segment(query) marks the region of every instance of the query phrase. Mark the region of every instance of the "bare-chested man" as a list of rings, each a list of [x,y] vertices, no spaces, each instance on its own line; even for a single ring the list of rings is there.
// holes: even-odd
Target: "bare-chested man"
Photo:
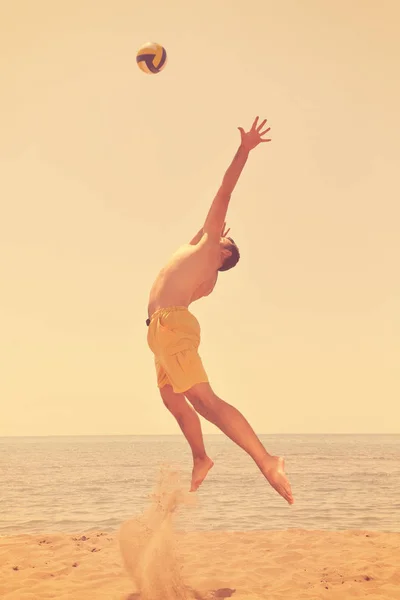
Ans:
[[[225,220],[231,196],[251,151],[261,143],[271,141],[265,136],[271,128],[265,128],[266,120],[258,124],[258,116],[247,133],[240,127],[241,142],[238,150],[211,205],[203,227],[190,243],[178,249],[158,275],[151,289],[148,308],[148,344],[154,355],[158,384],[163,402],[176,419],[192,450],[193,464],[191,491],[196,491],[214,464],[206,452],[198,413],[212,423],[249,454],[267,480],[289,504],[293,503],[291,488],[284,471],[284,460],[268,453],[249,424],[239,411],[216,395],[210,385],[198,352],[200,340],[200,327],[198,321],[187,309],[192,302],[211,293],[215,286],[219,272],[228,270],[235,266],[240,258],[238,248],[225,229]]]

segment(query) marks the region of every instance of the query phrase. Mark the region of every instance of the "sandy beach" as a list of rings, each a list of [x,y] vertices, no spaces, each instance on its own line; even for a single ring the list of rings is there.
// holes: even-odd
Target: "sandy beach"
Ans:
[[[240,532],[177,533],[174,540],[181,577],[187,587],[185,592],[175,590],[175,597],[230,597],[240,600],[248,599],[291,600],[328,598],[344,600],[348,598],[390,599],[398,600],[400,596],[400,534],[357,531],[329,532],[292,530],[280,532]],[[83,600],[125,600],[136,597],[138,589],[129,576],[122,559],[117,535],[98,532],[75,535],[58,534],[38,536],[24,535],[0,537],[0,597],[4,600],[32,600],[48,598]],[[158,556],[157,571],[163,571],[163,556]],[[150,571],[148,586],[151,595],[152,575]],[[158,598],[161,589],[154,588],[154,597]]]
[[[400,1],[191,1],[5,0],[1,3],[0,136],[0,338],[0,600],[400,600],[400,282],[399,273],[400,240],[399,113]],[[266,469],[267,455],[283,457],[295,504],[281,471]]]

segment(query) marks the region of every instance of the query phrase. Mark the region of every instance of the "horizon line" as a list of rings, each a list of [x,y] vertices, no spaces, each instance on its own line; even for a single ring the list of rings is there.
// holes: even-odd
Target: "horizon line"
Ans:
[[[0,439],[19,438],[46,438],[85,437],[162,437],[182,437],[182,433],[146,433],[140,434],[136,433],[128,434],[120,434],[117,433],[113,434],[56,434],[6,435],[0,435]],[[311,436],[319,436],[323,435],[328,436],[340,435],[345,436],[355,436],[388,435],[397,436],[395,435],[400,435],[400,432],[317,432],[295,432],[275,433],[269,432],[259,433],[256,435],[287,436],[300,436],[304,435]],[[224,433],[205,433],[204,436],[217,436],[226,437]]]

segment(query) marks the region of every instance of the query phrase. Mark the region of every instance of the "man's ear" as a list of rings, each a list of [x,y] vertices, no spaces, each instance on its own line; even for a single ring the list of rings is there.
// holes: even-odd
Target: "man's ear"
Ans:
[[[224,248],[221,253],[223,258],[224,258],[224,260],[231,256],[232,254],[233,253],[229,250]]]

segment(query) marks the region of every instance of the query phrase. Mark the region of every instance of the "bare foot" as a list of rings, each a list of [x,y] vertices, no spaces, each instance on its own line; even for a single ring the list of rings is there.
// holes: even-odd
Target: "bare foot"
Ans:
[[[283,458],[275,456],[270,456],[261,467],[262,472],[270,484],[289,504],[293,504],[294,502],[290,484],[286,476],[284,469],[285,463]]]
[[[190,491],[193,492],[197,490],[205,478],[207,474],[214,464],[212,460],[208,457],[201,459],[195,459],[192,474],[192,478],[191,487]]]

